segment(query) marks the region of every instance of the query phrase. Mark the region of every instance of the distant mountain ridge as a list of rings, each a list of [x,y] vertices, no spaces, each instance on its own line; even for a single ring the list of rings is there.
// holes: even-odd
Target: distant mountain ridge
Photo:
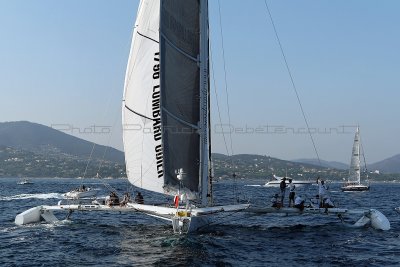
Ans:
[[[368,169],[372,171],[374,170],[378,170],[382,172],[389,173],[400,173],[400,154],[398,154],[391,157],[375,163],[371,164],[369,164]]]
[[[349,169],[349,165],[347,165],[347,164],[335,161],[329,161],[321,160],[321,165],[322,167],[331,168],[342,170],[346,170]],[[291,161],[295,162],[304,163],[320,166],[318,159],[298,159],[294,160]]]
[[[400,154],[396,155],[391,157],[375,163],[369,164],[368,163],[367,168],[370,172],[371,171],[379,170],[380,172],[389,174],[390,173],[400,173]],[[345,170],[349,169],[349,165],[340,162],[332,161],[327,161],[321,160],[322,167],[338,169],[341,170]],[[318,159],[298,159],[294,160],[291,160],[294,162],[305,163],[314,165],[319,166],[319,162]]]
[[[43,125],[26,121],[20,121],[16,122],[6,122],[0,123],[0,145],[4,151],[8,151],[8,155],[22,155],[21,151],[33,152],[36,155],[25,154],[31,158],[37,158],[42,161],[50,159],[60,163],[74,160],[75,165],[79,162],[87,162],[94,143],[69,135],[65,133]],[[319,172],[323,171],[333,177],[347,174],[348,165],[339,162],[325,161],[321,161],[322,165],[321,167],[317,159],[301,159],[292,161],[282,160],[261,155],[243,154],[229,156],[217,153],[213,153],[213,162],[215,171],[228,175],[232,175],[232,163],[238,171],[245,170],[247,176],[257,176],[264,177],[271,174],[284,175],[292,171],[295,176],[298,173],[311,173],[315,171]],[[113,148],[100,145],[96,145],[91,158],[96,161],[102,160],[124,166],[125,161],[123,152]],[[400,173],[400,154],[376,163],[367,166],[370,171],[378,170],[382,173]],[[9,151],[7,147],[12,148],[19,151]],[[332,169],[331,173],[323,168]],[[119,165],[116,169],[122,169]]]
[[[26,121],[18,121],[16,122],[6,122],[0,123],[0,145],[16,149],[28,151],[39,154],[44,154],[57,156],[61,154],[82,159],[88,159],[93,147],[93,143],[67,134],[47,126]],[[114,148],[104,146],[100,145],[96,145],[93,151],[92,158],[102,160],[104,154],[104,160],[124,164],[124,153]],[[103,152],[107,150],[106,154]]]

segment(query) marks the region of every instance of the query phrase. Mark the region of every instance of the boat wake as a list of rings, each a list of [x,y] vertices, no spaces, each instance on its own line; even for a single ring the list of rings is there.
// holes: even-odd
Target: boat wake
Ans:
[[[64,199],[64,197],[59,193],[40,193],[38,194],[22,194],[11,196],[4,196],[0,197],[0,201],[9,201],[23,199]]]

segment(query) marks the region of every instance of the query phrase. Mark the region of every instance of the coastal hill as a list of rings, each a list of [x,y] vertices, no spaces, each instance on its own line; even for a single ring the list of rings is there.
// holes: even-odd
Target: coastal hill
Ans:
[[[98,173],[103,177],[125,177],[124,153],[116,149],[96,144],[93,148],[93,143],[40,124],[24,121],[8,122],[0,123],[0,177],[94,177]],[[90,162],[89,159],[92,148],[93,152]]]
[[[88,166],[88,159],[82,159],[64,154],[57,155],[54,153],[50,156],[47,154],[39,154],[32,152],[13,148],[0,145],[0,177],[63,177],[61,178],[75,177],[94,178],[98,173],[103,177],[111,177],[115,178],[122,177],[126,177],[124,165],[114,162],[109,161],[91,160]]]
[[[94,177],[98,173],[103,177],[126,177],[123,152],[110,147],[96,145],[91,159],[88,166],[89,157],[94,144],[46,126],[25,121],[0,123],[0,177]],[[347,178],[348,173],[347,166],[335,165],[323,161],[326,165],[320,166],[314,161],[299,162],[289,161],[260,155],[242,154],[230,156],[217,153],[212,153],[212,161],[215,179],[230,179],[235,175],[238,179],[250,178],[268,180],[274,175],[281,176],[289,176],[295,179],[308,180],[314,181],[318,175],[330,180],[342,181]],[[399,167],[399,155],[370,166],[369,170],[379,169],[381,174],[375,173],[370,174],[370,180],[392,180],[400,178],[400,174],[387,174],[391,171],[400,173]],[[397,169],[392,166],[396,165]]]
[[[44,125],[25,121],[19,121],[17,122],[6,122],[0,123],[0,145],[3,146],[13,148],[19,150],[32,152],[36,154],[49,155],[49,156],[53,155],[58,156],[63,154],[81,159],[88,159],[93,147],[93,143],[73,136]],[[124,164],[124,156],[123,152],[113,148],[100,145],[95,145],[92,156],[93,159],[103,159],[104,154],[104,160]]]
[[[237,155],[229,156],[214,153],[212,160],[216,179],[231,178],[234,172],[237,178],[252,178],[270,180],[274,175],[281,176],[288,176],[294,179],[315,181],[318,176],[326,180],[342,182],[348,179],[348,167],[344,164],[321,161],[321,166],[316,162],[304,163],[284,160],[258,155],[241,154]],[[368,179],[371,181],[391,181],[400,179],[400,172],[394,172],[390,173],[385,171],[375,172],[376,169],[368,168]],[[362,181],[366,179],[367,174],[363,171],[361,175]],[[339,167],[337,169],[331,165]]]
[[[367,165],[367,169],[370,171],[379,171],[380,173],[393,174],[399,174],[400,172],[400,154],[399,154],[383,160],[375,163],[369,164]],[[349,169],[349,165],[344,163],[333,161],[327,161],[321,160],[321,165],[324,167],[328,168],[332,168],[342,170],[347,170]],[[291,160],[295,162],[296,162],[309,164],[319,166],[319,163],[317,159],[299,159],[295,160]],[[362,167],[364,168],[364,166],[362,163]]]
[[[229,156],[223,154],[213,153],[212,156],[213,165],[215,172],[215,177],[220,179],[232,177],[233,173],[239,178],[250,178],[270,180],[272,179],[273,175],[290,177],[294,179],[315,181],[318,176],[331,180],[341,180],[347,175],[347,171],[332,168],[328,168],[306,163],[301,163],[283,160],[271,157],[261,156],[263,155],[241,154]]]
[[[375,163],[369,165],[368,168],[370,170],[379,170],[386,173],[400,173],[400,154],[398,154],[396,155],[391,157]]]
[[[340,170],[347,170],[349,169],[349,165],[347,164],[335,161],[329,161],[321,160],[321,165],[322,167],[339,169]],[[304,163],[313,165],[320,166],[318,159],[297,159],[295,160],[291,160],[294,162]]]

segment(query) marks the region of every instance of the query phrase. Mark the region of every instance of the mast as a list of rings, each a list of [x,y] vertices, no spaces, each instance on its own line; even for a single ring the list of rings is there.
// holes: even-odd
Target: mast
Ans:
[[[200,169],[199,176],[200,174],[201,199],[201,203],[204,207],[209,204],[208,196],[210,196],[209,187],[210,178],[209,163],[210,159],[209,142],[210,135],[209,134],[209,40],[208,17],[208,0],[200,0],[200,14],[199,18],[200,22],[200,51],[199,55],[200,79],[200,123],[199,127],[200,141]]]
[[[356,170],[357,178],[357,183],[360,184],[361,182],[360,178],[361,174],[361,167],[360,152],[360,140],[359,131],[359,127],[357,127],[356,135],[357,143],[357,155],[358,153],[357,162]]]

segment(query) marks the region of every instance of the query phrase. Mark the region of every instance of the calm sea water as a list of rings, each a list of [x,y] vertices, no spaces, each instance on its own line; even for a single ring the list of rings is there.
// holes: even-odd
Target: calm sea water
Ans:
[[[205,231],[185,236],[174,235],[171,226],[162,221],[135,213],[123,214],[90,212],[86,213],[76,212],[72,214],[71,220],[57,225],[37,224],[26,226],[14,226],[14,219],[17,214],[29,208],[39,205],[56,205],[62,198],[61,194],[82,184],[102,189],[101,194],[105,196],[108,192],[99,180],[91,179],[32,179],[34,185],[17,185],[17,179],[5,178],[0,180],[0,266],[400,266],[400,214],[393,210],[400,205],[400,184],[372,184],[370,192],[341,193],[338,185],[330,184],[332,198],[339,206],[352,208],[373,207],[385,214],[391,223],[392,229],[388,231],[380,231],[369,228],[350,228],[334,217],[320,216],[281,216],[271,215],[255,216],[245,215],[224,218],[219,224]],[[221,182],[214,184],[215,200],[218,204],[232,204],[234,191],[241,192],[240,197],[248,200],[258,206],[269,205],[269,201],[277,189],[258,186],[262,181],[240,181],[239,183]],[[134,190],[124,179],[104,180],[121,193],[129,189]],[[303,194],[310,196],[316,193],[316,186],[297,188]],[[164,200],[144,191],[145,201],[150,202],[159,202]]]

